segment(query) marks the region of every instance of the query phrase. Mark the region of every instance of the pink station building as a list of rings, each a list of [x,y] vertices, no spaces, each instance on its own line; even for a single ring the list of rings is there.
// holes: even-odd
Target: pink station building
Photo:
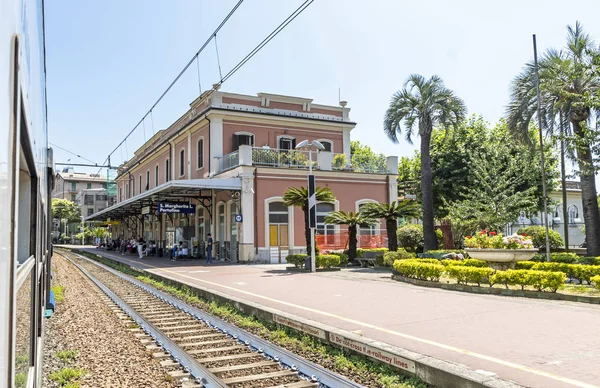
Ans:
[[[388,156],[385,165],[375,171],[365,171],[344,161],[338,154],[345,154],[350,161],[350,135],[356,124],[350,120],[345,101],[336,106],[314,104],[311,99],[263,93],[252,96],[208,90],[190,104],[190,109],[168,128],[159,131],[138,150],[131,159],[119,167],[117,179],[117,204],[85,218],[89,221],[109,221],[113,237],[128,238],[141,235],[147,240],[156,241],[160,251],[184,240],[195,256],[203,255],[207,233],[211,233],[215,243],[213,255],[235,262],[251,261],[284,262],[288,253],[304,253],[306,249],[302,209],[283,206],[283,193],[290,187],[307,186],[308,164],[312,163],[317,187],[330,187],[336,198],[335,202],[317,204],[317,235],[330,237],[346,230],[344,226],[324,225],[324,217],[333,210],[358,211],[362,204],[374,201],[389,202],[397,199],[398,157]],[[317,140],[325,146],[325,151],[311,153],[309,160],[309,150],[296,150],[294,146],[304,140]],[[375,228],[361,233],[379,233],[379,228]]]

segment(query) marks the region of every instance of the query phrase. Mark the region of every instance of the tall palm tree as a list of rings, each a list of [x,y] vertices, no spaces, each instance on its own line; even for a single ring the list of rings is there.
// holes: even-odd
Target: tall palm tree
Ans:
[[[434,227],[433,192],[430,147],[430,141],[434,126],[444,127],[457,126],[465,118],[467,110],[463,100],[456,96],[452,90],[446,88],[441,78],[435,75],[429,79],[417,74],[411,74],[405,84],[403,90],[395,93],[386,112],[384,122],[384,132],[394,143],[398,143],[398,136],[404,126],[404,136],[410,144],[416,128],[421,139],[421,180],[423,224],[424,234],[424,251],[436,249],[437,243]]]
[[[397,220],[400,218],[417,218],[420,214],[419,206],[414,200],[403,199],[405,200],[393,201],[390,204],[386,203],[370,203],[366,204],[362,207],[361,212],[365,217],[375,219],[385,219],[388,239],[388,247],[389,251],[398,251],[397,230]]]
[[[567,116],[572,127],[574,146],[579,169],[583,210],[586,229],[587,254],[591,256],[600,256],[600,213],[598,207],[592,146],[589,136],[589,122],[593,113],[598,114],[598,109],[590,101],[589,96],[597,96],[600,91],[600,76],[593,69],[592,63],[594,47],[590,36],[584,32],[581,24],[577,23],[575,28],[568,26],[567,45],[564,51],[549,50],[539,60],[539,83],[541,91],[542,109],[538,113],[535,83],[535,68],[533,63],[528,63],[522,72],[514,80],[511,89],[511,101],[507,109],[508,117],[507,124],[513,132],[525,137],[531,120],[537,113],[542,119],[542,125],[547,126],[549,117],[554,109],[564,112]]]
[[[355,212],[334,211],[325,218],[325,224],[342,225],[347,225],[349,234],[348,249],[348,256],[349,260],[353,260],[356,258],[357,244],[357,226],[366,227],[371,226],[377,222],[378,220],[367,217],[360,212],[353,213]]]
[[[291,187],[286,190],[283,197],[285,206],[292,206],[301,208],[304,214],[305,234],[307,253],[310,254],[312,245],[311,242],[311,237],[309,225],[308,192],[307,188],[302,186],[298,188],[294,187]],[[326,202],[330,203],[335,200],[335,196],[330,188],[323,188],[317,187],[315,191],[316,201],[319,202]]]

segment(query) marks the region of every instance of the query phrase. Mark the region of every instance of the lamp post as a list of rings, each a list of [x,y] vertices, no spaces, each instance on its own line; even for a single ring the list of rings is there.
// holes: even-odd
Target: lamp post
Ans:
[[[316,192],[315,178],[312,172],[312,148],[315,148],[318,156],[318,151],[326,150],[323,144],[316,140],[311,141],[305,140],[296,145],[296,150],[308,149],[309,155],[309,164],[308,187],[308,201],[309,223],[311,238],[311,261],[310,272],[316,272],[315,242],[316,214],[316,197],[315,190]]]

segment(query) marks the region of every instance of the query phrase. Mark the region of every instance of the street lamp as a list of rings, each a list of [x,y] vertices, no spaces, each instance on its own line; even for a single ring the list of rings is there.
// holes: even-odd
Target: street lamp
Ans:
[[[311,141],[305,140],[296,145],[296,150],[308,149],[309,155],[309,164],[308,187],[308,201],[309,221],[309,225],[311,233],[311,263],[310,272],[316,272],[315,242],[316,214],[316,198],[315,193],[316,189],[315,182],[315,178],[312,172],[312,148],[315,148],[318,156],[318,151],[323,151],[325,148],[322,143],[316,140]]]

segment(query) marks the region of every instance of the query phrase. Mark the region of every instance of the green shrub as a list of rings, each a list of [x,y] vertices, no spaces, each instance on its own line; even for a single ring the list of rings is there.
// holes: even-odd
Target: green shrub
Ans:
[[[521,269],[525,270],[529,270],[538,263],[533,261],[519,261],[515,263],[515,269],[517,270],[521,270]]]
[[[316,267],[319,268],[323,268],[336,267],[340,265],[340,256],[328,254],[323,254],[325,255],[318,255],[316,258]]]
[[[305,254],[291,254],[286,257],[286,261],[289,263],[294,264],[296,268],[303,268],[305,264],[305,259],[309,256]]]
[[[596,276],[591,277],[591,281],[593,282],[595,288],[599,290],[600,290],[600,275],[596,275]]]
[[[545,262],[546,260],[546,256],[545,254],[537,253],[530,259],[530,261],[537,262]]]
[[[574,253],[562,252],[560,253],[552,253],[551,256],[551,262],[564,263],[571,264],[576,263],[579,256]]]
[[[459,284],[477,283],[478,287],[483,282],[488,280],[490,276],[494,273],[494,269],[487,267],[485,268],[469,266],[457,265],[449,265],[451,266],[446,266],[445,271],[450,278],[456,279]]]
[[[398,228],[397,232],[397,236],[399,245],[409,252],[414,252],[423,250],[424,239],[423,228],[421,225],[414,224],[410,224]]]
[[[388,252],[384,253],[383,258],[382,265],[386,266],[387,267],[392,267],[394,262],[397,260],[399,260],[414,259],[415,257],[414,253],[410,253],[405,250],[401,248],[398,251],[394,252]]]
[[[340,258],[340,265],[343,266],[347,265],[349,260],[349,258],[347,254],[342,252],[327,252],[326,254],[339,256],[338,257]]]
[[[437,259],[427,258],[418,258],[414,259],[410,259],[415,261],[417,261],[415,262],[434,264],[441,264],[441,261]]]
[[[545,227],[541,226],[530,226],[523,228],[519,229],[516,233],[520,235],[524,234],[533,237],[533,243],[534,247],[539,248],[545,249],[546,245]],[[550,248],[553,249],[559,248],[563,246],[563,240],[560,234],[550,228],[549,233]]]
[[[563,263],[549,262],[542,262],[538,263],[531,268],[531,270],[540,271],[547,271],[556,272],[556,271],[565,273],[569,278],[573,278],[575,275],[575,271],[572,267],[575,265]]]
[[[441,264],[428,263],[416,260],[396,260],[394,263],[394,268],[400,275],[421,280],[438,281],[443,272],[444,268]]]
[[[600,265],[600,257],[579,257],[577,258],[577,262],[578,264],[595,265]]]
[[[482,268],[489,267],[488,263],[486,261],[474,259],[456,260],[449,259],[445,259],[441,261],[441,263],[446,266],[456,266],[473,267],[477,267]]]
[[[600,266],[579,264],[569,265],[570,273],[566,273],[571,277],[574,277],[578,279],[582,282],[584,281],[591,285],[591,279],[592,277],[600,275]]]
[[[566,280],[566,275],[562,272],[539,271],[522,269],[520,270],[516,270],[498,271],[494,274],[490,276],[490,285],[499,284],[504,284],[507,289],[509,285],[520,286],[523,291],[526,286],[531,286],[540,292],[549,289],[552,293],[563,287]]]

